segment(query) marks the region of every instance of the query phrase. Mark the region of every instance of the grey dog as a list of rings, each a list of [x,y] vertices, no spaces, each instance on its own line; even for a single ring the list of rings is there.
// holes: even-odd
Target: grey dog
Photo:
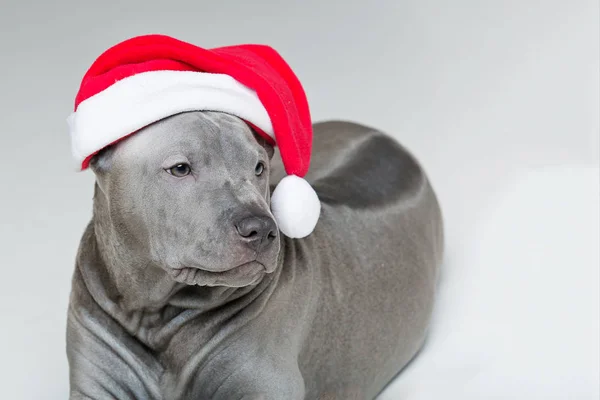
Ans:
[[[217,399],[230,400],[373,399],[415,355],[424,343],[430,320],[443,248],[443,223],[438,201],[422,168],[404,148],[388,136],[368,127],[346,122],[315,123],[311,169],[306,178],[316,190],[323,206],[315,232],[303,239],[289,239],[280,233],[270,211],[270,192],[284,174],[279,158],[273,156],[275,150],[238,117],[216,112],[186,112],[162,120],[95,155],[90,166],[96,178],[92,219],[82,237],[77,257],[68,312],[67,341],[71,399]]]

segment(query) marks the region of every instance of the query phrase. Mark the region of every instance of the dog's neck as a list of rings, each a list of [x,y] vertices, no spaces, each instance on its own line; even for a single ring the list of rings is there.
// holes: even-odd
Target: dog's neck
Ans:
[[[244,297],[249,302],[265,292],[270,292],[269,288],[275,285],[281,271],[283,248],[280,254],[277,268],[273,273],[265,275],[263,279],[255,284],[239,288],[218,286],[213,287],[193,286],[175,282],[163,268],[150,262],[141,244],[135,242],[131,236],[119,231],[111,221],[108,199],[97,186],[95,187],[93,218],[81,248],[86,250],[78,255],[78,265],[90,294],[101,307],[133,334],[149,327],[143,327],[145,318],[150,324],[162,325],[156,319],[158,315],[172,318],[184,311],[193,310],[189,315],[195,316],[219,308],[225,308],[230,303],[245,303]]]

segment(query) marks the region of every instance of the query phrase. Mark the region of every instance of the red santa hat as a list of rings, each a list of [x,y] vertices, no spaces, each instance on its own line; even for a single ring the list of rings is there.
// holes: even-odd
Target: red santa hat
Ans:
[[[181,112],[205,110],[226,112],[244,120],[266,139],[279,148],[287,176],[282,179],[272,194],[271,208],[282,234],[294,238],[305,237],[313,231],[320,214],[320,202],[314,190],[303,178],[308,171],[312,144],[312,127],[306,95],[297,77],[282,57],[272,48],[262,45],[243,45],[206,49],[163,35],[145,35],[126,40],[110,48],[97,58],[83,78],[76,98],[74,111],[68,118],[74,158],[82,170],[86,169],[91,158],[101,150],[152,123]]]

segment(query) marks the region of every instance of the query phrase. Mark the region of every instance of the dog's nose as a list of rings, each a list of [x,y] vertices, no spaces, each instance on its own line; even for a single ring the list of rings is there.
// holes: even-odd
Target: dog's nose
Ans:
[[[247,244],[250,247],[256,251],[260,251],[272,243],[277,236],[277,227],[274,220],[271,218],[266,216],[256,217],[258,216],[254,216],[241,219],[236,225],[236,229],[239,234]]]

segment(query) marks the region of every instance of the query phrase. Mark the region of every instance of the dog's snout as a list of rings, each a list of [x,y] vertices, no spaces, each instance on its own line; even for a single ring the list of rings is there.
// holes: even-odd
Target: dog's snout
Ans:
[[[258,217],[258,215],[241,219],[238,223],[235,224],[238,233],[249,246],[256,251],[260,251],[270,244],[277,237],[277,226],[272,218],[265,216]]]

